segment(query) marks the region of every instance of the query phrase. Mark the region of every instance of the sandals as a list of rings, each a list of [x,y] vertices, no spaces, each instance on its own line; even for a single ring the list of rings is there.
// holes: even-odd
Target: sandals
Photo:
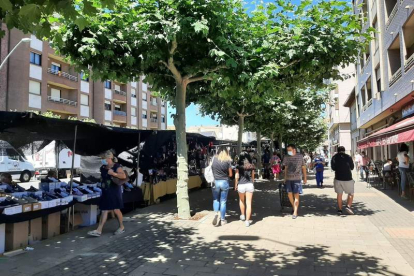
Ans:
[[[125,233],[125,229],[119,229],[121,228],[117,229],[114,233],[114,235],[117,235]]]
[[[101,233],[100,233],[96,230],[92,230],[94,231],[89,231],[87,234],[91,236],[98,237],[102,236],[101,235]]]

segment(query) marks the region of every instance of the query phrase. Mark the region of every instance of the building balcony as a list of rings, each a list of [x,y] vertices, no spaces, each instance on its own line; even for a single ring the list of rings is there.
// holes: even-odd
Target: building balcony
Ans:
[[[405,62],[405,72],[409,71],[414,65],[414,54],[412,54]]]
[[[114,110],[113,112],[115,114],[113,115],[122,116],[126,117],[127,115],[125,111]]]
[[[150,110],[153,111],[158,111],[158,107],[157,103],[155,103],[151,101],[150,104]]]
[[[48,100],[47,109],[52,111],[57,112],[64,114],[77,115],[79,112],[78,103],[75,101],[67,99],[56,97],[48,96]]]
[[[48,68],[47,72],[50,74],[63,78],[65,78],[69,80],[77,82],[78,81],[78,77],[70,74],[66,72],[62,71],[55,70],[51,68]]]
[[[118,90],[114,90],[113,101],[116,102],[122,103],[126,103],[127,99],[127,93],[124,91]]]
[[[75,107],[77,106],[77,102],[75,101],[70,100],[56,97],[48,96],[48,101],[56,103],[58,103],[66,105],[75,106]]]
[[[127,119],[127,117],[125,116],[127,116],[126,112],[122,111],[114,110],[113,113],[113,122],[120,123],[126,123]]]
[[[117,89],[114,90],[115,94],[117,94],[123,96],[127,96],[127,92],[120,90],[115,90]]]
[[[156,118],[151,118],[150,121],[150,128],[153,129],[158,129],[158,119]]]
[[[399,2],[397,2],[394,7],[391,13],[390,14],[388,19],[386,23],[386,28],[387,30],[389,26],[397,13],[398,10],[400,5],[397,3]]]
[[[394,73],[390,79],[389,85],[390,87],[398,81],[402,76],[402,72],[401,68],[399,69]]]

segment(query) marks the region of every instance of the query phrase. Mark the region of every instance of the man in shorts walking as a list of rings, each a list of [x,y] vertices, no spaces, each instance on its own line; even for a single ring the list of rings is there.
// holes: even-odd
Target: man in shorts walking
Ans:
[[[331,167],[334,172],[335,170],[334,189],[337,194],[338,211],[338,215],[343,215],[342,208],[342,198],[344,191],[347,195],[348,193],[347,204],[344,211],[348,214],[353,215],[354,213],[351,208],[354,196],[354,184],[355,182],[352,178],[352,171],[354,168],[354,163],[352,159],[349,155],[345,153],[345,148],[341,145],[338,149],[338,153],[332,158],[331,163]]]
[[[288,194],[289,199],[293,209],[293,213],[292,218],[296,219],[298,214],[299,200],[299,195],[302,190],[302,185],[301,183],[303,175],[303,183],[306,184],[307,182],[307,174],[306,165],[304,161],[303,155],[297,154],[295,145],[291,144],[287,146],[287,151],[288,155],[284,157],[282,165],[285,167],[284,172],[284,178],[286,190]]]

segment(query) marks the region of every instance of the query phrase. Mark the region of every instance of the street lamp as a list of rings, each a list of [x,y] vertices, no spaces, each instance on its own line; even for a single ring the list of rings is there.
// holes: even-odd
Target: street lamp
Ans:
[[[0,71],[5,64],[8,59],[11,55],[21,43],[28,43],[32,40],[29,38],[23,38],[9,53],[5,58],[1,64],[0,67]]]

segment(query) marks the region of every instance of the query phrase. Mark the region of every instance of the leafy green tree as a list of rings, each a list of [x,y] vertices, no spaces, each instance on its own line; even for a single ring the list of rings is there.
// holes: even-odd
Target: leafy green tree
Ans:
[[[122,81],[128,81],[145,74],[147,82],[152,86],[152,90],[159,92],[165,99],[170,100],[177,110],[173,120],[176,127],[178,166],[177,201],[178,203],[179,217],[184,219],[190,216],[188,192],[188,174],[185,117],[185,108],[191,102],[195,102],[198,96],[206,93],[209,80],[218,81],[222,71],[237,66],[236,60],[240,60],[244,52],[243,43],[246,35],[248,17],[244,12],[241,2],[230,0],[200,0],[195,5],[192,1],[154,0],[143,0],[135,1],[135,5],[130,5],[129,1],[118,0],[111,11],[97,6],[98,13],[91,15],[83,14],[86,24],[80,24],[61,19],[61,24],[52,37],[52,41],[62,55],[69,57],[80,70],[86,70],[90,65],[93,69],[92,77],[100,79],[116,79]]]
[[[7,24],[8,29],[16,28],[26,33],[31,33],[35,32],[38,37],[49,36],[53,24],[57,22],[60,16],[84,26],[87,23],[82,14],[95,14],[97,10],[94,5],[100,5],[104,7],[111,8],[114,4],[114,0],[39,0],[0,0],[0,21]],[[0,31],[0,37],[4,36],[4,31]]]
[[[128,81],[145,74],[148,84],[176,107],[174,122],[176,127],[178,164],[177,202],[180,218],[190,217],[187,186],[188,174],[185,123],[185,106],[205,95],[209,95],[218,87],[224,87],[229,99],[240,89],[254,91],[253,95],[260,98],[256,92],[266,91],[271,87],[277,87],[278,92],[309,83],[322,83],[323,79],[335,78],[339,75],[334,66],[344,63],[354,62],[358,53],[365,45],[360,38],[368,35],[360,34],[359,18],[352,13],[352,6],[345,2],[332,1],[313,4],[310,0],[302,1],[300,5],[282,1],[259,7],[250,17],[244,10],[240,0],[199,0],[195,1],[179,0],[111,0],[111,6],[107,6],[108,1],[91,0],[87,6],[80,0],[75,0],[72,4],[77,15],[66,14],[59,7],[40,13],[40,24],[53,26],[50,38],[61,54],[68,57],[78,69],[86,71],[92,66],[92,78]],[[19,27],[29,25],[37,20],[19,15],[19,22],[7,25]],[[12,22],[10,8],[1,6],[2,18]],[[49,37],[47,30],[36,35]],[[23,9],[17,6],[15,12],[21,13]],[[32,26],[20,29],[31,31]],[[56,16],[45,16],[56,12]],[[33,3],[26,0],[24,4]]]

